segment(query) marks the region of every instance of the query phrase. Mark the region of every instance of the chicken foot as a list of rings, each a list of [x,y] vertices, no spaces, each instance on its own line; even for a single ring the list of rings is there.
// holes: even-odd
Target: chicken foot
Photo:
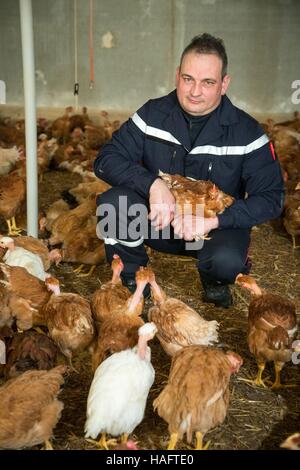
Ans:
[[[106,433],[102,433],[100,438],[99,441],[96,441],[92,439],[86,439],[86,441],[91,443],[95,445],[101,449],[109,450],[109,445],[114,446],[118,445],[117,444],[117,440],[116,439],[112,439],[106,440]]]
[[[276,363],[275,361],[274,365],[275,373],[275,380],[271,387],[271,389],[288,388],[295,387],[298,385],[296,384],[282,384],[280,375],[282,368],[282,364]]]
[[[189,449],[194,450],[207,450],[211,442],[212,441],[208,441],[203,447],[203,433],[198,431],[196,433],[196,446],[195,448],[189,447]]]
[[[10,218],[12,219],[6,219],[6,221],[8,228],[8,236],[16,236],[21,235],[19,234],[23,231],[22,229],[17,227],[15,217]]]
[[[81,277],[87,277],[91,275],[95,269],[97,267],[94,265],[92,265],[90,269],[87,273],[79,274],[82,272],[83,268],[86,265],[82,264],[80,266],[73,270],[73,273],[78,273],[80,278]]]
[[[267,388],[267,386],[263,380],[262,379],[262,375],[265,368],[265,363],[263,362],[259,363],[258,364],[258,370],[257,375],[255,379],[248,379],[239,377],[238,379],[239,381],[243,381],[248,383],[260,386],[262,386],[265,388]]]
[[[45,444],[45,446],[43,450],[48,450],[46,451],[50,450],[54,450],[50,441],[51,440],[46,440],[44,444]]]

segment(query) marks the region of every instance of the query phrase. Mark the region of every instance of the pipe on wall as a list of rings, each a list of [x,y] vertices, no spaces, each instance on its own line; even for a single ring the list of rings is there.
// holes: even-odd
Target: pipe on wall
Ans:
[[[33,38],[32,9],[32,5],[31,0],[19,0],[20,10],[21,33],[22,47],[23,73],[24,98],[25,106],[25,126],[26,148],[26,166],[27,212],[27,234],[37,238],[38,236],[38,182],[37,159],[37,142],[36,119],[36,104],[35,81],[34,43]]]

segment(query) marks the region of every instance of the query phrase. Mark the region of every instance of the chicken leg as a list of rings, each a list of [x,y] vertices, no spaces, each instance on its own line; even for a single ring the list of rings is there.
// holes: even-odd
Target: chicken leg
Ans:
[[[87,441],[94,444],[101,449],[109,450],[109,445],[115,446],[117,445],[117,441],[116,439],[112,439],[106,440],[106,433],[101,433],[101,437],[98,442],[92,439],[86,439],[86,441]]]
[[[8,236],[13,236],[20,235],[20,234],[22,231],[22,229],[17,227],[15,219],[15,217],[10,218],[12,219],[6,219],[6,221],[8,228]]]
[[[283,366],[282,363],[275,362],[274,364],[275,374],[275,382],[272,384],[271,389],[288,388],[297,386],[297,384],[282,384],[281,382],[280,373],[282,369]]]
[[[262,379],[262,375],[265,368],[265,362],[258,362],[258,370],[257,375],[255,379],[252,379],[238,378],[239,381],[243,381],[248,383],[260,386],[263,386],[264,388],[268,388]]]
[[[174,450],[176,447],[177,442],[178,438],[178,433],[172,433],[170,437],[170,440],[168,445],[167,450]]]
[[[194,450],[207,450],[209,446],[211,441],[208,441],[203,447],[203,433],[201,432],[196,432],[196,446]]]

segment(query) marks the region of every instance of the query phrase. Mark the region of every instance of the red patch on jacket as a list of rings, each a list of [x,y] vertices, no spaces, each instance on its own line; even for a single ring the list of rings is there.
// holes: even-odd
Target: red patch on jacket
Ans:
[[[276,156],[273,144],[274,143],[270,142],[270,148],[272,155],[273,160],[276,160]]]

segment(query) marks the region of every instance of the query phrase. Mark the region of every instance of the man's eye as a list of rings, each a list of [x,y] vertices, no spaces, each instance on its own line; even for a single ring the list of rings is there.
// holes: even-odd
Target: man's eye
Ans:
[[[205,84],[208,86],[211,86],[215,83],[212,81],[207,80],[206,82],[205,80]]]
[[[189,77],[183,77],[184,81],[187,83],[189,83],[191,80],[191,78]]]

